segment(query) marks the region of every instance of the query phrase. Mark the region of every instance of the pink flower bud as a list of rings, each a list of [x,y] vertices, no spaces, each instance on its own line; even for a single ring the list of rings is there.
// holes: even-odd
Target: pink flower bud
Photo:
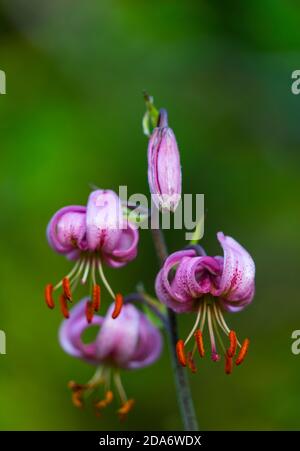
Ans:
[[[180,200],[181,196],[181,175],[180,156],[175,136],[171,128],[168,127],[167,114],[166,110],[161,110],[158,125],[154,130],[150,138],[148,148],[148,180],[151,194],[153,195],[153,200],[157,208],[167,211],[175,211]]]

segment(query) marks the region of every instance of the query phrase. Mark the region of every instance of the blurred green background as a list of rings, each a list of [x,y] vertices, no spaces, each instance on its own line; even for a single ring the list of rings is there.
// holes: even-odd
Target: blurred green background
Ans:
[[[223,367],[205,358],[191,382],[201,429],[300,429],[300,390],[299,383],[300,357],[291,353],[291,332],[300,328],[299,276],[300,228],[299,199],[300,136],[299,127],[300,96],[291,94],[291,72],[300,67],[299,3],[275,0],[223,3],[214,1],[140,1],[0,0],[0,68],[7,74],[7,94],[0,96],[0,159],[1,246],[0,327],[7,335],[7,355],[0,355],[0,429],[99,429],[160,430],[181,428],[167,348],[158,362],[150,368],[125,374],[123,379],[127,392],[137,400],[136,408],[121,426],[112,407],[98,420],[89,407],[80,412],[72,406],[66,384],[69,379],[86,382],[93,368],[64,354],[58,344],[57,332],[61,319],[58,309],[52,312],[46,309],[43,297],[44,283],[57,281],[71,266],[48,247],[45,237],[46,222],[57,209],[68,204],[85,204],[92,183],[117,190],[119,185],[128,185],[129,194],[147,191],[146,166],[146,140],[140,127],[144,107],[141,93],[144,88],[154,95],[157,105],[166,107],[181,150],[184,193],[205,193],[206,222],[203,244],[212,255],[219,252],[215,234],[219,229],[239,240],[253,254],[257,267],[257,295],[252,305],[242,313],[226,317],[240,335],[251,337],[251,350],[246,362],[229,377],[224,374]],[[151,293],[157,268],[149,234],[145,230],[141,235],[140,253],[135,261],[123,269],[107,271],[112,284],[123,292],[130,292],[141,279]],[[185,244],[183,231],[167,233],[169,249],[176,250]],[[192,316],[180,317],[180,332],[183,337],[193,321]]]

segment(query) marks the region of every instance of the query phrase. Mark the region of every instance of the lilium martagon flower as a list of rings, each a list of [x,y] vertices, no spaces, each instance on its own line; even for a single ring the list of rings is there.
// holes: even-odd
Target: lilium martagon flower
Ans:
[[[47,306],[52,310],[55,305],[53,295],[56,290],[62,289],[59,299],[62,313],[65,318],[69,318],[68,302],[72,302],[74,292],[79,282],[84,285],[88,282],[91,287],[90,297],[86,302],[86,317],[88,322],[92,321],[93,314],[99,310],[100,304],[101,283],[105,287],[115,303],[115,307],[112,313],[113,318],[117,318],[121,311],[123,300],[121,293],[115,293],[105,276],[103,266],[106,265],[113,268],[119,268],[134,260],[137,254],[139,235],[136,225],[126,219],[123,215],[123,207],[120,199],[115,192],[108,190],[94,190],[90,195],[86,206],[73,205],[64,207],[57,211],[51,219],[47,228],[47,236],[49,244],[58,254],[64,255],[67,259],[75,262],[73,268],[55,285],[48,283],[45,288],[45,298]]]
[[[225,360],[225,373],[230,374],[233,368],[233,360],[239,348],[235,362],[238,366],[244,361],[249,345],[249,341],[247,337],[241,344],[235,331],[230,329],[223,316],[224,311],[232,313],[241,311],[252,302],[255,291],[255,264],[249,253],[234,239],[219,232],[217,236],[225,256],[206,256],[199,246],[193,246],[174,253],[169,256],[157,276],[155,286],[157,296],[162,303],[177,313],[195,312],[196,317],[193,327],[185,340],[179,339],[176,348],[178,360],[182,366],[188,366],[194,374],[197,368],[194,359],[196,350],[202,358],[205,353],[203,335],[205,324],[207,324],[212,360],[216,362],[220,360],[221,355],[218,351],[216,337]],[[229,346],[224,344],[221,333],[229,338]],[[187,354],[186,347],[194,339],[194,344]],[[200,254],[196,249],[201,249]]]
[[[115,400],[115,394],[119,398],[120,406],[117,411],[120,419],[125,419],[135,402],[132,398],[128,398],[121,379],[121,372],[136,370],[151,365],[159,358],[162,348],[162,338],[158,329],[149,320],[146,315],[129,302],[124,305],[117,319],[111,318],[115,307],[113,303],[108,309],[105,316],[94,315],[89,324],[85,318],[85,308],[87,299],[83,299],[72,308],[70,319],[63,321],[59,331],[59,338],[61,346],[66,353],[96,367],[96,371],[90,381],[84,384],[79,384],[71,380],[68,385],[72,392],[72,399],[74,406],[82,408],[85,400],[92,394],[96,395],[95,408],[98,415]],[[84,343],[82,337],[86,330],[92,326],[99,327],[95,340],[89,343]]]

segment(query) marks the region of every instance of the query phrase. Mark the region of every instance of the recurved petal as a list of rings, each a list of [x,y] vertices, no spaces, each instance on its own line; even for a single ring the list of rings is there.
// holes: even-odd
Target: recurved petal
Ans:
[[[219,287],[213,294],[221,297],[225,306],[226,300],[231,302],[227,304],[232,307],[227,307],[228,310],[233,311],[233,309],[241,309],[252,301],[255,289],[255,265],[253,260],[249,253],[236,241],[234,239],[219,232],[217,237],[223,249],[224,254],[222,274],[219,281]],[[233,302],[239,302],[236,304]]]
[[[254,296],[254,292],[255,290],[253,288],[253,292],[248,295],[244,300],[238,301],[232,301],[225,299],[219,298],[219,302],[222,308],[226,311],[231,313],[235,313],[241,311],[249,304],[250,304]]]
[[[187,312],[193,310],[194,300],[184,283],[178,283],[173,280],[176,278],[176,269],[182,260],[195,256],[195,251],[191,249],[187,250],[179,251],[170,255],[166,260],[156,278],[155,285],[155,289],[157,296],[163,303],[176,312],[179,313]]]
[[[165,262],[161,270],[161,282],[164,286],[164,288],[176,301],[180,302],[184,302],[189,301],[190,297],[186,289],[178,289],[177,285],[173,286],[172,282],[176,276],[176,272],[172,273],[172,271],[178,268],[181,262],[185,259],[189,257],[195,257],[196,253],[193,249],[189,249],[175,252],[168,257]]]
[[[198,298],[203,295],[211,292],[213,285],[214,277],[218,275],[220,271],[220,266],[218,260],[213,257],[205,256],[200,256],[198,257],[184,257],[180,262],[176,271],[176,274],[171,285],[174,292],[181,293],[182,297],[194,298]]]
[[[114,249],[110,252],[104,253],[104,259],[107,264],[112,267],[120,267],[126,265],[128,262],[133,260],[137,255],[138,247],[139,233],[135,225],[125,222],[124,227],[121,231],[121,234],[117,243]]]
[[[115,319],[112,318],[112,313],[114,309],[114,305],[111,305],[108,310],[104,319],[103,324],[97,337],[97,352],[99,360],[110,360],[118,366],[126,368],[135,352],[138,343],[139,335],[139,312],[133,305],[129,305],[124,305],[119,316]]]
[[[75,357],[80,358],[90,363],[95,364],[99,363],[97,352],[97,346],[96,341],[87,344],[82,341],[82,335],[85,330],[93,326],[101,326],[103,322],[103,318],[98,315],[94,315],[91,323],[87,323],[85,315],[86,302],[88,301],[88,298],[84,298],[71,309],[70,314],[70,318],[63,321],[59,330],[59,340],[61,345],[65,352]]]
[[[94,190],[89,197],[87,207],[87,239],[89,250],[93,250],[100,249],[106,252],[112,251],[115,247],[120,238],[122,230],[123,222],[121,202],[117,194],[110,190]]]
[[[47,238],[50,245],[55,251],[59,253],[68,254],[77,249],[83,250],[86,249],[86,228],[85,224],[86,214],[86,207],[73,205],[73,206],[64,207],[56,212],[51,219],[47,227]]]
[[[156,361],[159,357],[161,353],[162,347],[162,338],[160,333],[158,329],[147,319],[145,315],[140,312],[139,314],[140,318],[139,325],[139,338],[137,346],[135,352],[131,358],[127,366],[128,369],[135,369],[144,367],[149,365]]]

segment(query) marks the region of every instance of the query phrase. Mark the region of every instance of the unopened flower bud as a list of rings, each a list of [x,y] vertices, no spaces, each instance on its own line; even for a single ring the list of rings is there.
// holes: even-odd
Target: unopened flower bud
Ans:
[[[149,140],[148,151],[148,180],[151,194],[153,195],[153,200],[156,206],[164,211],[175,211],[181,198],[181,175],[180,156],[175,136],[171,128],[168,127],[167,114],[166,110],[160,110],[158,125],[154,130]]]

